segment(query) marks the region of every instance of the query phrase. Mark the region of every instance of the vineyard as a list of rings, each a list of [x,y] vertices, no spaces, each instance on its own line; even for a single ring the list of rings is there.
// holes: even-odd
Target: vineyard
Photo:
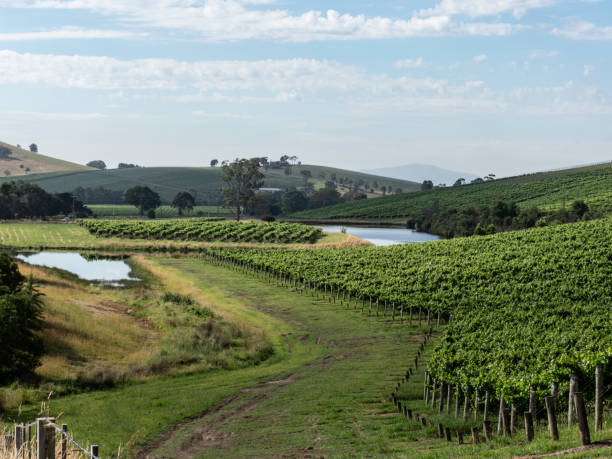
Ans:
[[[98,237],[113,237],[135,239],[196,241],[209,242],[242,242],[293,243],[315,243],[323,234],[321,229],[294,223],[264,223],[217,221],[213,218],[198,218],[185,220],[141,221],[91,220],[83,220],[79,223],[92,234]]]
[[[417,217],[427,210],[443,212],[488,206],[501,196],[505,200],[515,202],[522,208],[537,206],[543,210],[556,210],[571,204],[575,199],[582,199],[594,210],[608,214],[612,212],[612,163],[577,169],[529,175],[497,180],[487,183],[450,187],[351,202],[323,208],[304,211],[293,215],[297,218],[312,219]]]
[[[511,401],[526,398],[532,390],[543,394],[556,382],[566,389],[570,374],[579,374],[584,383],[591,383],[597,364],[603,364],[609,374],[612,357],[612,324],[610,314],[612,303],[612,218],[596,221],[456,240],[381,248],[324,251],[250,250],[208,250],[214,258],[229,260],[245,267],[289,278],[321,291],[341,293],[343,298],[359,302],[370,311],[373,303],[394,315],[423,309],[452,319],[432,358],[431,375],[438,380],[474,389],[490,391]]]

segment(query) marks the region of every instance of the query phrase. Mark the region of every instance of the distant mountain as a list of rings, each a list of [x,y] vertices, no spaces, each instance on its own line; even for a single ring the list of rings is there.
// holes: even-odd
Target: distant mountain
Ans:
[[[412,164],[396,167],[365,170],[363,172],[376,175],[415,182],[421,183],[425,180],[432,180],[435,185],[442,183],[447,185],[451,185],[459,178],[464,178],[467,182],[478,177],[478,176],[471,173],[461,172],[444,169],[436,166],[417,164]]]

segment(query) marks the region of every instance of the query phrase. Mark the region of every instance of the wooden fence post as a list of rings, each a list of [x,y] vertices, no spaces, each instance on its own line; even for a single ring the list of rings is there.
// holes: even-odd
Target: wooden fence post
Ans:
[[[68,433],[68,428],[67,424],[62,424],[61,431],[62,429],[61,442],[61,459],[66,459],[67,455],[67,438],[66,434]]]
[[[36,446],[37,454],[36,459],[55,459],[55,431],[54,427],[48,424],[56,422],[54,418],[37,418],[36,425],[37,447]]]
[[[15,450],[19,457],[23,457],[24,453],[21,448],[24,448],[25,440],[25,426],[22,424],[15,426]]]
[[[545,402],[547,411],[547,415],[549,431],[552,440],[556,441],[559,440],[557,421],[555,411],[555,403],[554,396],[545,396]]]
[[[526,435],[526,440],[527,442],[531,442],[533,440],[534,436],[534,430],[532,413],[528,411],[524,412],[525,429]]]
[[[90,453],[92,458],[95,459],[99,459],[99,449],[98,445],[92,445],[91,448]]]
[[[424,399],[426,405],[428,403],[429,395],[429,373],[426,369],[425,371],[424,378]]]
[[[582,392],[574,392],[574,401],[579,430],[580,433],[581,443],[584,446],[591,444],[586,409]]]
[[[602,429],[603,402],[603,364],[597,364],[595,370],[595,432],[596,432]]]
[[[576,374],[571,374],[570,379],[569,389],[568,406],[568,415],[567,419],[568,427],[572,427],[571,426],[575,417],[574,394],[578,389],[578,383]]]

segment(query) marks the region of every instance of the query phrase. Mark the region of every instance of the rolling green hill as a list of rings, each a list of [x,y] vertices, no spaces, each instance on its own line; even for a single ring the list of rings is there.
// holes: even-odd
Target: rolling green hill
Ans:
[[[222,183],[220,178],[221,168],[157,167],[150,168],[137,168],[59,172],[28,175],[20,178],[26,182],[38,184],[49,192],[69,192],[80,186],[85,188],[102,187],[113,190],[124,191],[132,186],[141,185],[148,186],[160,194],[163,202],[170,202],[179,191],[190,191],[200,203],[216,203],[219,198],[219,190]],[[330,180],[332,174],[336,174],[336,178],[348,184],[348,180],[356,182],[360,180],[372,186],[376,181],[379,189],[375,190],[380,196],[380,187],[385,186],[395,189],[400,188],[404,191],[412,191],[418,189],[418,185],[412,182],[386,178],[350,171],[319,166],[302,166],[292,166],[291,175],[286,175],[284,169],[271,169],[266,172],[265,187],[286,189],[292,187],[300,188],[304,183],[304,178],[300,171],[306,169],[311,171],[312,177],[310,181],[317,188],[323,186],[326,180]],[[341,192],[349,190],[341,184],[339,188]],[[11,176],[2,180],[11,180]]]
[[[443,212],[466,209],[474,207],[488,206],[497,199],[516,202],[522,209],[536,206],[543,210],[554,210],[570,205],[575,199],[583,199],[591,209],[608,214],[612,213],[612,162],[599,165],[513,177],[480,184],[458,186],[358,201],[297,213],[292,217],[306,219],[366,219],[404,217],[416,217],[423,214],[427,209]]]
[[[9,159],[0,159],[0,172],[3,176],[14,177],[20,177],[28,175],[39,174],[62,171],[93,171],[90,167],[58,159],[40,154],[2,142],[0,142],[0,147],[9,148],[12,153]]]

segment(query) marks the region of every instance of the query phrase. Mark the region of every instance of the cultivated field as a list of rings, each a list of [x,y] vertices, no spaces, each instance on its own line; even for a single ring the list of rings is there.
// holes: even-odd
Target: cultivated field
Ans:
[[[87,205],[97,217],[139,217],[139,209],[134,206],[128,205],[100,204]],[[206,216],[231,215],[233,210],[219,206],[194,206],[193,210],[188,212],[184,212],[184,215],[190,217],[196,215]],[[177,208],[165,205],[159,207],[155,210],[157,218],[179,217]]]
[[[423,214],[425,209],[431,209],[437,212],[445,212],[452,209],[461,210],[490,206],[497,199],[517,203],[522,209],[537,206],[544,210],[554,210],[570,206],[574,200],[583,199],[592,209],[608,214],[612,213],[612,162],[603,165],[545,173],[521,176],[479,184],[445,188],[353,202],[297,213],[293,217],[307,219],[344,219],[359,218],[376,219],[380,218],[417,217]]]

